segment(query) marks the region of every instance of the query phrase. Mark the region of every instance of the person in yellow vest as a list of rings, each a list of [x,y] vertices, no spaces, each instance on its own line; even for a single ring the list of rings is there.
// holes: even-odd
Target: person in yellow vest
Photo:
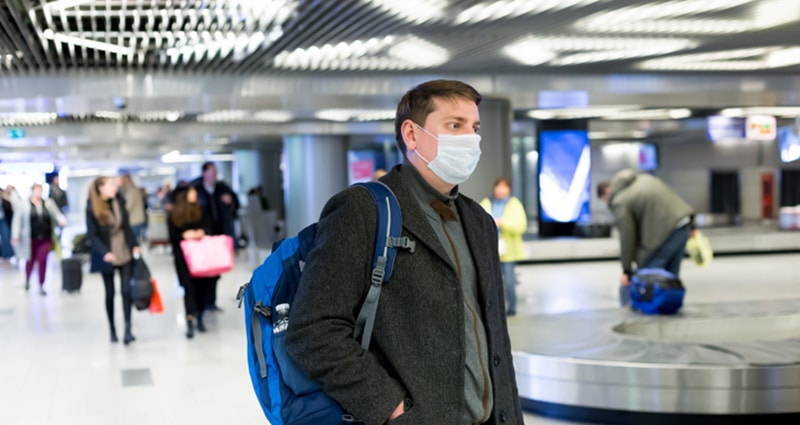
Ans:
[[[527,228],[527,217],[522,203],[515,197],[511,196],[511,181],[505,178],[499,178],[494,182],[493,197],[481,200],[481,206],[494,218],[498,231],[498,246],[506,294],[507,308],[507,315],[512,316],[516,314],[516,307],[517,301],[515,285],[516,285],[515,270],[516,262],[525,258],[522,236]]]

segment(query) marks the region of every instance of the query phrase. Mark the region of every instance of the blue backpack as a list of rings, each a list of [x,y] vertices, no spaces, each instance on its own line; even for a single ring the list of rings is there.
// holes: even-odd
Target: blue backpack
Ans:
[[[640,269],[631,279],[630,290],[632,307],[646,314],[675,314],[682,306],[685,293],[685,289],[680,280],[671,273],[663,269],[656,268]]]
[[[251,380],[262,409],[271,425],[340,425],[344,422],[359,422],[343,411],[340,405],[324,393],[320,384],[304,374],[287,353],[285,346],[286,323],[281,320],[285,309],[289,308],[287,320],[291,317],[291,307],[301,279],[304,262],[315,244],[316,223],[305,228],[296,236],[276,243],[271,254],[253,273],[250,282],[242,286],[237,297],[245,307],[244,315],[248,340],[248,361]],[[413,250],[415,243],[400,237],[402,225],[401,212],[395,196],[388,187],[381,183],[360,183],[356,185],[369,189],[376,201],[378,215],[377,238],[374,251],[372,275],[368,277],[372,283],[355,323],[354,336],[365,350],[369,347],[381,286],[390,279],[397,247]]]

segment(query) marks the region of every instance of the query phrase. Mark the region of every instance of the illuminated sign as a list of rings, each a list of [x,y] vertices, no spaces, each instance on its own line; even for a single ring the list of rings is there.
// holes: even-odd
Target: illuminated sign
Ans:
[[[18,128],[10,128],[6,129],[6,137],[12,139],[19,139],[24,138],[26,137],[26,133],[24,129]]]
[[[709,141],[716,142],[734,140],[744,140],[746,136],[745,127],[745,118],[730,117],[718,115],[719,116],[711,116],[707,118],[707,138]]]
[[[746,135],[748,140],[763,141],[768,141],[775,140],[777,133],[776,124],[776,120],[775,116],[757,115],[748,116],[746,122]]]

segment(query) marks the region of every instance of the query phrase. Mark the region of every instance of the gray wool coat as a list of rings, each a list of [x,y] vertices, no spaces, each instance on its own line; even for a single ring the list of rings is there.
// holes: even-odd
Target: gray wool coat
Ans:
[[[18,243],[15,247],[15,252],[18,259],[27,261],[31,259],[32,255],[31,251],[32,247],[30,218],[31,214],[31,204],[28,200],[15,202],[14,207],[14,214],[12,222],[12,240],[18,239]],[[58,225],[58,221],[65,220],[65,216],[60,211],[55,203],[52,199],[43,199],[43,205],[47,208],[53,223],[54,230]]]
[[[403,223],[402,235],[416,242],[415,252],[399,249],[392,278],[382,289],[370,350],[366,353],[352,337],[355,319],[368,290],[368,281],[377,224],[375,201],[363,188],[349,188],[331,198],[321,214],[314,248],[309,255],[291,313],[287,335],[287,349],[295,361],[313,379],[322,383],[324,390],[348,411],[369,425],[384,424],[400,401],[407,397],[413,403],[409,411],[389,424],[461,424],[464,408],[464,378],[465,356],[464,311],[460,282],[455,268],[413,195],[403,182],[396,168],[380,180],[393,190],[401,207]],[[506,322],[502,278],[497,250],[497,231],[493,220],[477,203],[460,194],[456,202],[475,264],[488,340],[491,377],[494,391],[494,409],[487,424],[523,424]]]

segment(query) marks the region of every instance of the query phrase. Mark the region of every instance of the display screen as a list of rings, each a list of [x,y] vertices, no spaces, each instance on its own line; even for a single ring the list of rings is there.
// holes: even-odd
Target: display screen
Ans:
[[[555,131],[540,131],[539,136],[539,180],[541,221],[567,223],[579,221],[588,221],[590,214],[589,202],[590,192],[591,151],[587,131],[583,130],[559,130]]]
[[[639,148],[639,169],[642,171],[655,171],[658,167],[658,162],[657,149],[656,145],[650,144],[641,144]]]
[[[789,126],[785,126],[777,128],[777,134],[779,145],[781,161],[785,163],[797,161],[800,157],[800,137],[793,127]]]

